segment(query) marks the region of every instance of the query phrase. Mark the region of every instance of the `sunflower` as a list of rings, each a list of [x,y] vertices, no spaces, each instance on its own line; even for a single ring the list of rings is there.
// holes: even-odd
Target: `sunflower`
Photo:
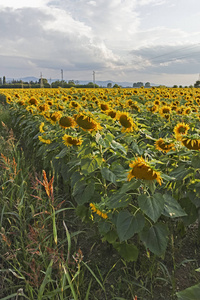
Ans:
[[[104,213],[98,209],[96,207],[93,203],[90,203],[90,207],[92,211],[93,212],[94,212],[98,215],[104,219],[107,219],[108,217],[109,216],[105,213]]]
[[[169,119],[171,111],[171,107],[166,105],[164,105],[164,106],[160,108],[159,112],[161,116],[167,119]]]
[[[80,106],[81,107],[79,103],[75,101],[70,101],[69,106],[69,108],[73,108],[78,110],[79,108],[80,110]]]
[[[19,100],[18,102],[17,100],[17,104],[21,106],[25,105],[25,102],[23,100]]]
[[[57,122],[61,117],[61,113],[59,112],[53,112],[55,113],[51,113],[50,116],[51,121],[53,124]]]
[[[39,105],[38,108],[41,112],[46,111],[49,109],[49,105],[45,104],[41,104],[43,105]]]
[[[35,107],[38,103],[37,99],[35,97],[31,97],[28,102],[30,105],[35,105]]]
[[[127,112],[124,112],[120,113],[119,111],[118,115],[118,119],[120,123],[123,127],[122,132],[132,132],[135,128],[136,130],[136,125],[134,123],[132,119]]]
[[[51,144],[51,140],[49,139],[45,139],[41,136],[38,136],[39,140],[43,143],[47,144]]]
[[[183,145],[187,148],[191,150],[200,150],[200,140],[197,136],[193,135],[195,136],[186,136],[182,137],[181,141]]]
[[[154,106],[149,106],[148,105],[147,110],[153,113],[156,113],[158,110],[158,106],[156,105],[152,105]]]
[[[45,126],[44,122],[41,122],[40,127],[39,125],[39,129],[40,133],[44,133],[45,132],[44,129],[44,124]]]
[[[107,115],[114,119],[117,117],[117,112],[114,110],[108,110],[106,113]]]
[[[165,153],[169,152],[170,150],[174,150],[174,144],[165,140],[161,138],[159,138],[155,143],[155,145],[156,149],[157,149]]]
[[[183,115],[187,115],[190,114],[191,110],[192,111],[190,107],[186,107],[184,110]]]
[[[101,110],[104,111],[108,111],[110,108],[108,104],[104,102],[100,102],[99,105]]]
[[[139,179],[148,180],[150,181],[155,180],[161,185],[162,179],[160,173],[160,172],[154,170],[150,165],[150,164],[145,161],[142,157],[140,159],[139,157],[134,161],[132,161],[129,165],[132,169],[129,171],[128,178],[129,181],[133,178],[135,177]]]
[[[181,136],[186,135],[189,129],[190,128],[188,124],[183,123],[179,123],[175,126],[174,130],[175,136],[177,140],[180,140]]]
[[[73,118],[68,116],[64,116],[62,117],[61,117],[59,121],[59,125],[63,128],[75,127],[75,123]]]
[[[78,113],[80,114],[74,116],[75,121],[79,127],[81,127],[83,130],[88,131],[94,131],[101,130],[102,128],[100,124],[89,115],[83,115],[82,113]]]
[[[67,146],[78,146],[82,144],[82,139],[80,139],[70,136],[66,134],[65,134],[62,139],[63,139],[63,143]]]

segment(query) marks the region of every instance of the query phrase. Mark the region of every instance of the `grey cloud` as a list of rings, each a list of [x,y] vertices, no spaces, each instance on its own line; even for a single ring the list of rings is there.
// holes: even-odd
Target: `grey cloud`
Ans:
[[[178,73],[186,74],[199,72],[200,66],[200,58],[199,54],[200,48],[200,43],[195,44],[170,46],[168,45],[160,45],[150,47],[146,47],[131,51],[132,61],[136,63],[136,67],[139,69],[145,69],[145,71],[150,72]]]

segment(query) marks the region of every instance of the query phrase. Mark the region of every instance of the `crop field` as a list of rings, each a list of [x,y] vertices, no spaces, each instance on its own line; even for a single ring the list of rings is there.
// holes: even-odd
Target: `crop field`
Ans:
[[[98,235],[102,242],[112,249],[127,268],[133,265],[139,269],[138,264],[144,257],[152,264],[157,259],[164,260],[166,253],[173,252],[173,241],[182,238],[189,228],[195,228],[197,235],[195,243],[199,244],[200,185],[200,90],[196,88],[153,88],[126,88],[62,89],[2,89],[1,94],[5,99],[4,104],[8,108],[11,118],[10,122],[20,141],[20,148],[30,160],[34,157],[36,171],[42,174],[35,182],[35,188],[27,206],[23,191],[28,176],[19,182],[21,167],[19,161],[9,161],[5,153],[1,155],[1,164],[8,173],[1,183],[2,193],[5,197],[14,188],[10,186],[16,180],[21,189],[16,203],[8,204],[9,208],[18,206],[18,214],[24,215],[24,222],[30,222],[28,228],[29,246],[17,244],[29,258],[29,264],[32,268],[23,273],[18,260],[13,271],[19,280],[27,282],[27,275],[33,281],[37,272],[36,257],[40,260],[44,252],[51,256],[43,271],[39,270],[37,286],[24,289],[24,295],[28,295],[29,299],[128,299],[187,299],[188,295],[198,295],[190,299],[199,300],[200,286],[197,282],[189,289],[179,293],[174,284],[169,298],[155,297],[153,287],[149,288],[142,280],[138,281],[136,290],[132,286],[127,292],[112,292],[112,297],[107,295],[99,273],[94,273],[83,259],[81,249],[76,254],[74,260],[79,268],[81,264],[93,276],[93,281],[101,290],[104,296],[90,296],[93,283],[89,280],[86,290],[77,288],[78,270],[67,271],[71,268],[64,263],[71,250],[71,243],[74,236],[79,235],[78,231],[72,236],[66,225],[67,214],[73,209],[81,227],[86,225],[96,229],[94,235]],[[9,210],[3,205],[1,216],[1,226],[11,233],[19,220],[15,215],[8,217]],[[1,233],[3,248],[9,253],[12,242],[6,231]],[[60,281],[54,278],[50,280],[52,269],[57,262]],[[167,271],[164,264],[160,268],[163,272],[161,277],[165,277],[161,286],[168,286]],[[44,240],[51,240],[50,245],[46,250]],[[195,266],[198,275],[200,257]],[[68,254],[62,252],[65,243]],[[175,275],[176,268],[175,262],[172,268]],[[51,230],[52,234],[48,235],[46,231]],[[52,188],[56,180],[56,188]],[[25,217],[28,213],[29,221]]]

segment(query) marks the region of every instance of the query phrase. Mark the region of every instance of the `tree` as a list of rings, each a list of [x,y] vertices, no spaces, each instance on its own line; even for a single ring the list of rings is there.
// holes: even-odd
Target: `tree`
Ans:
[[[133,87],[140,87],[144,86],[143,83],[144,82],[136,82],[138,83],[133,83]]]
[[[112,83],[108,83],[107,86],[107,88],[112,88]]]
[[[2,85],[2,78],[0,76],[0,85]]]
[[[195,88],[200,88],[200,80],[197,80],[194,85]]]
[[[119,88],[121,87],[117,84],[115,84],[114,83],[113,88]]]
[[[146,82],[145,85],[145,87],[150,87],[150,82]]]
[[[3,84],[6,84],[6,78],[7,77],[3,76]]]

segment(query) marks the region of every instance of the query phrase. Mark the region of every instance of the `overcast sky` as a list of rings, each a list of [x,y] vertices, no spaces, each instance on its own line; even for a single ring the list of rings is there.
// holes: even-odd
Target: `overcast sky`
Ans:
[[[168,85],[188,85],[193,84],[199,79],[200,67],[200,1],[193,0],[67,0],[0,0],[0,75],[9,78],[20,78],[28,76],[40,77],[41,71],[44,78],[56,78],[61,79],[61,68],[65,79],[84,80],[93,81],[93,71],[95,71],[95,80],[111,80],[115,82],[122,81],[136,82],[140,81]]]

